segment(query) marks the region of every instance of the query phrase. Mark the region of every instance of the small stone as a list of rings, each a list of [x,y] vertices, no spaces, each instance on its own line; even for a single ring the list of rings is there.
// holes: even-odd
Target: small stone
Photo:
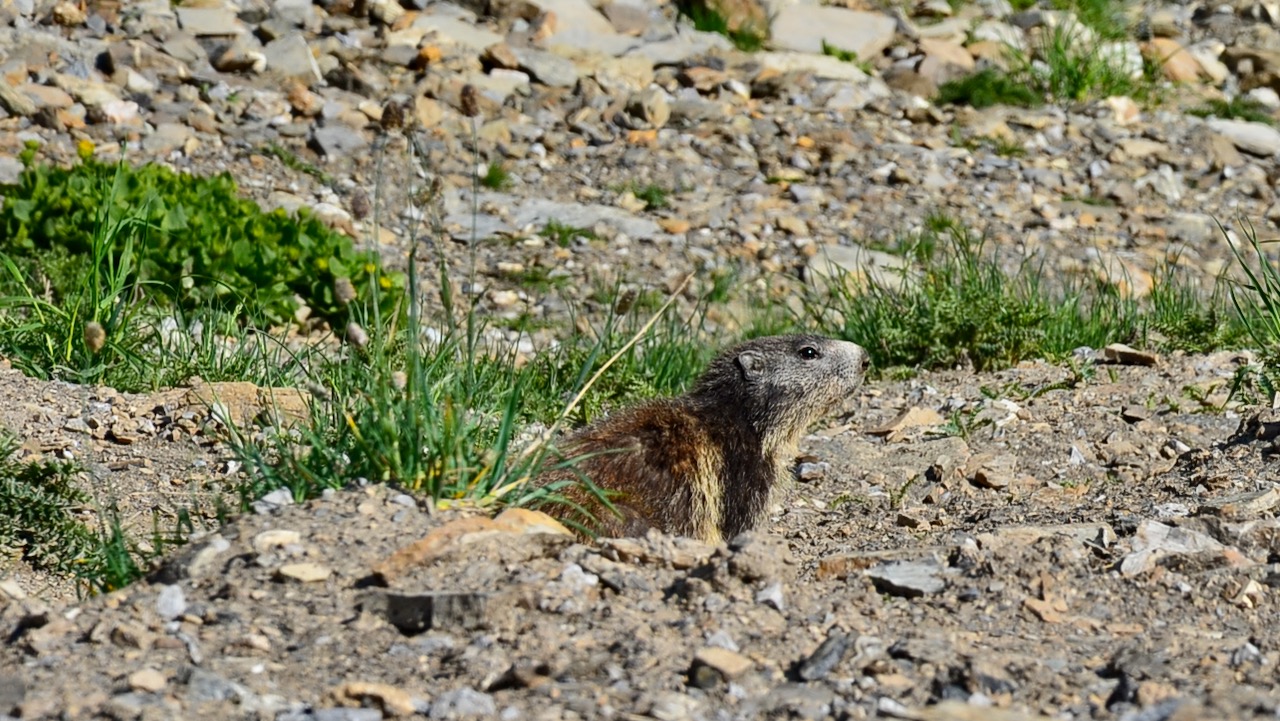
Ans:
[[[176,584],[163,586],[156,599],[156,611],[161,618],[167,621],[175,619],[185,613],[187,605],[182,587]]]
[[[671,112],[666,93],[659,88],[651,87],[632,95],[627,106],[627,111],[632,115],[644,121],[654,128],[661,128],[665,126],[670,118]]]
[[[549,52],[527,48],[511,48],[512,52],[519,62],[519,69],[527,73],[536,81],[549,86],[570,88],[577,84],[578,74],[576,66],[569,60]]]
[[[797,467],[797,479],[802,482],[814,482],[822,479],[826,477],[830,470],[830,464],[824,461],[820,462],[802,462]]]
[[[1241,519],[1260,516],[1269,512],[1280,504],[1280,487],[1273,485],[1266,489],[1218,498],[1207,501],[1201,506],[1201,513],[1208,513],[1230,518]]]
[[[151,693],[156,693],[163,689],[167,683],[165,676],[159,671],[152,669],[142,669],[129,675],[128,680],[129,687],[135,691],[141,691]]]
[[[886,593],[893,595],[911,598],[942,591],[946,586],[946,581],[940,577],[941,567],[934,563],[918,562],[896,562],[871,568],[866,572],[878,589]]]
[[[913,428],[924,427],[934,427],[944,424],[947,420],[934,409],[913,406],[907,409],[888,422],[868,432],[873,435],[888,436],[886,440],[891,442],[904,438],[903,432]]]
[[[187,690],[186,701],[197,703],[225,701],[242,698],[248,695],[247,689],[221,676],[197,667],[192,669],[186,681]]]
[[[1226,120],[1214,118],[1206,121],[1210,128],[1225,137],[1241,151],[1265,157],[1270,157],[1280,154],[1280,131],[1264,123],[1238,120]]]
[[[450,592],[420,593],[374,592],[365,597],[362,605],[366,611],[380,614],[390,623],[406,635],[413,635],[432,628],[449,628],[472,629],[483,626],[486,621],[490,594],[484,593]]]
[[[696,652],[690,672],[690,684],[705,689],[715,688],[728,681],[734,680],[752,669],[754,665],[752,661],[738,653],[721,647],[705,647]]]
[[[322,155],[334,157],[345,157],[364,150],[368,145],[368,141],[360,130],[352,128],[339,126],[317,127],[312,134],[312,144]]]
[[[433,719],[477,718],[492,718],[497,712],[496,703],[492,695],[465,687],[442,693],[431,704],[428,716]]]
[[[756,603],[762,604],[770,606],[779,611],[785,610],[785,601],[783,593],[783,588],[781,582],[775,582],[766,586],[758,591],[755,596]]]
[[[853,644],[853,638],[839,629],[833,629],[828,636],[811,655],[800,664],[797,673],[802,680],[809,681],[818,680],[826,677],[844,658],[848,650]]]
[[[1140,351],[1124,344],[1114,343],[1103,348],[1103,356],[1106,361],[1125,365],[1154,366],[1158,363],[1158,355],[1145,351]]]
[[[1016,456],[1009,454],[993,454],[987,453],[976,456],[968,462],[966,470],[975,485],[984,488],[998,490],[1006,488],[1012,483],[1018,460]]]
[[[398,687],[383,683],[354,681],[345,683],[330,690],[327,695],[335,702],[342,705],[361,706],[373,704],[382,710],[385,716],[408,716],[420,712],[421,702],[408,692]]]
[[[302,83],[309,87],[313,86],[322,81],[323,75],[315,57],[312,53],[304,35],[299,31],[273,40],[266,44],[262,51],[266,61],[266,72],[273,76]]]
[[[255,552],[263,554],[279,547],[294,545],[301,543],[301,536],[299,532],[287,529],[270,529],[259,533],[252,539],[251,544]]]
[[[1142,406],[1130,405],[1122,408],[1120,414],[1122,419],[1130,423],[1135,423],[1140,421],[1149,419],[1151,416],[1150,410]]]
[[[294,580],[305,583],[324,581],[332,575],[332,570],[326,566],[316,563],[305,562],[301,563],[288,564],[278,568],[277,575],[280,577]]]
[[[382,710],[375,708],[329,708],[325,709],[314,709],[306,714],[300,714],[296,715],[296,721],[381,721],[384,717]],[[293,716],[279,716],[276,721],[295,721]]]

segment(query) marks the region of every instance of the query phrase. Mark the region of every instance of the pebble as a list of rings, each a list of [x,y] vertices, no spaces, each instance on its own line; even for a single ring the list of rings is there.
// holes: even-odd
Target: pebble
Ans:
[[[129,675],[128,680],[129,687],[135,691],[155,693],[165,688],[167,681],[164,675],[160,672],[153,669],[142,669]]]
[[[278,576],[306,583],[316,582],[328,579],[332,574],[332,570],[324,565],[315,563],[305,562],[284,565],[277,570]]]
[[[441,693],[431,704],[428,717],[432,719],[447,719],[485,717],[492,717],[497,711],[496,703],[491,695],[466,687]]]
[[[163,586],[156,600],[156,611],[161,618],[167,621],[179,617],[186,612],[187,604],[183,590],[181,586],[175,584]]]
[[[946,586],[946,581],[940,577],[942,569],[938,564],[914,562],[898,562],[878,566],[868,570],[867,574],[878,588],[889,594],[911,598],[941,592]]]

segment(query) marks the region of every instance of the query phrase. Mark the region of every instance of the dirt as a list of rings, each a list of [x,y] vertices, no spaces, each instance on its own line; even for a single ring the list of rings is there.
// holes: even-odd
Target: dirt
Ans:
[[[1243,405],[1226,394],[1248,355],[1165,356],[1151,366],[1108,363],[1090,352],[1071,364],[1028,363],[1000,373],[930,372],[907,381],[873,381],[804,442],[794,482],[760,530],[717,547],[661,535],[584,544],[536,518],[433,511],[391,487],[352,488],[297,506],[278,496],[170,555],[150,580],[108,595],[70,603],[21,573],[2,584],[0,710],[21,718],[270,718],[274,719],[453,718],[1075,718],[1172,719],[1276,717],[1280,644],[1276,636],[1280,494],[1272,481],[1280,414]],[[157,434],[126,446],[88,434],[73,450],[89,467],[114,469],[96,479],[117,497],[159,499],[227,472],[225,453],[199,433],[175,438],[159,422]],[[27,398],[48,412],[7,408],[0,420],[26,438],[37,439],[105,394],[3,374],[7,396]],[[118,407],[146,408],[151,400],[114,395]]]

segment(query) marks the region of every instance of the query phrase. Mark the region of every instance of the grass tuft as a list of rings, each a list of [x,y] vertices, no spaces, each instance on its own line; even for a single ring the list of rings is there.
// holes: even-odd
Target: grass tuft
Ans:
[[[712,7],[704,0],[677,0],[676,5],[678,12],[689,19],[698,31],[718,33],[728,38],[736,48],[744,52],[756,52],[763,49],[768,39],[768,27],[760,28],[745,26],[731,29],[728,20],[723,14]]]
[[[576,239],[590,240],[598,239],[595,233],[589,229],[569,225],[552,218],[546,224],[539,234],[559,247],[566,248],[573,244]]]
[[[141,578],[149,565],[174,539],[154,534],[151,550],[146,552],[126,537],[114,508],[99,513],[100,525],[96,531],[80,519],[93,507],[92,499],[77,485],[76,476],[83,470],[73,462],[44,461],[20,462],[15,459],[19,445],[11,436],[0,436],[0,550],[14,553],[36,571],[50,572],[76,578],[78,591],[85,594],[105,593],[125,586]]]
[[[492,162],[488,164],[485,174],[480,177],[479,181],[481,185],[492,190],[503,190],[511,186],[511,182],[510,175],[501,163],[496,162]]]
[[[1007,105],[1021,107],[1034,107],[1043,103],[1043,97],[1018,79],[1006,73],[992,68],[988,68],[973,74],[946,82],[939,88],[937,102],[944,104],[965,105],[980,109],[998,105]]]
[[[1219,99],[1209,99],[1203,105],[1187,110],[1188,114],[1199,117],[1215,117],[1223,119],[1234,119],[1267,124],[1273,126],[1277,124],[1274,114],[1266,106],[1255,100],[1246,96],[1237,95],[1229,100]]]
[[[832,327],[836,333],[867,348],[879,370],[970,366],[979,371],[999,369],[1030,359],[1065,359],[1078,347],[1099,348],[1114,342],[1196,351],[1238,345],[1245,337],[1245,327],[1228,312],[1221,294],[1205,299],[1182,274],[1169,267],[1156,274],[1150,296],[1140,301],[1104,279],[1058,281],[1040,265],[1024,258],[1011,273],[985,250],[983,240],[961,225],[940,217],[931,219],[920,236],[903,242],[899,252],[915,259],[919,267],[894,279],[847,277],[833,288],[831,297],[810,297],[805,306],[814,325]]]

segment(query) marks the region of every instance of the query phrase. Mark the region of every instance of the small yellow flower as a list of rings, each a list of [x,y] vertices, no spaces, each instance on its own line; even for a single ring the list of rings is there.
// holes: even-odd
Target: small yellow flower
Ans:
[[[91,140],[83,139],[77,143],[77,154],[82,161],[86,161],[93,156],[95,149],[95,145]]]
[[[376,266],[372,263],[366,263],[364,266],[364,271],[369,274],[373,274],[376,270]]]
[[[393,286],[391,279],[386,276],[381,276],[378,281],[381,288],[385,289],[389,289]]]
[[[329,266],[328,260],[325,258],[318,258],[316,261],[316,265],[319,271],[323,271],[327,270]]]

